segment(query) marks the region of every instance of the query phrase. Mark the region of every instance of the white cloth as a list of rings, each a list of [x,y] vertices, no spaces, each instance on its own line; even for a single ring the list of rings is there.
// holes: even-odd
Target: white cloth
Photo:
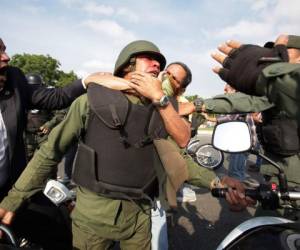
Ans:
[[[2,115],[2,113],[0,110],[0,187],[7,181],[8,177],[8,156],[7,154],[8,150],[8,143],[7,132]]]
[[[183,185],[179,191],[179,196],[177,197],[177,201],[182,202],[195,202],[197,199],[195,191],[191,188],[191,186],[187,184],[183,184]]]
[[[152,245],[151,249],[154,250],[168,250],[168,240],[167,227],[166,214],[164,210],[161,206],[159,201],[157,201],[157,209],[155,210],[151,209],[151,221],[152,225],[151,230],[152,234],[151,245]]]

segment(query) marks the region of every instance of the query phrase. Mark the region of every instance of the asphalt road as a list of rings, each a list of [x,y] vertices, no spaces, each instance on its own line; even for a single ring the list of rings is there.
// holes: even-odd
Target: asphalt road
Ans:
[[[197,188],[193,190],[196,192],[197,200],[194,202],[189,202],[181,203],[179,206],[178,212],[168,219],[169,249],[172,250],[191,250],[196,249],[211,250],[215,249],[224,238],[231,230],[244,221],[252,217],[255,211],[255,208],[249,208],[245,211],[241,212],[231,212],[227,206],[226,201],[212,197],[209,191],[203,188]],[[202,143],[209,143],[211,138],[211,134],[202,134],[198,135]],[[225,159],[224,165],[225,167],[217,171],[226,172],[228,162]],[[261,178],[258,174],[248,173],[254,178],[258,180]],[[254,156],[250,156],[248,160],[248,164],[255,160]]]

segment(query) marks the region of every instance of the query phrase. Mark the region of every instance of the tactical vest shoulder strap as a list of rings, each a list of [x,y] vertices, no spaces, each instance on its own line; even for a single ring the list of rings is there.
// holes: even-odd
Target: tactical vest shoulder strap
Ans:
[[[128,113],[130,105],[129,101],[124,94],[119,91],[114,90],[95,84],[91,83],[88,88],[87,93],[88,99],[92,110],[103,123],[110,128],[114,129],[123,127],[125,123]]]
[[[151,117],[149,121],[148,129],[147,134],[150,134],[154,136],[154,138],[166,138],[168,134],[165,129],[163,121],[161,121],[160,115],[158,111],[155,110],[155,112],[153,112]],[[177,100],[173,97],[170,97],[170,101],[176,111],[178,111],[178,104]]]

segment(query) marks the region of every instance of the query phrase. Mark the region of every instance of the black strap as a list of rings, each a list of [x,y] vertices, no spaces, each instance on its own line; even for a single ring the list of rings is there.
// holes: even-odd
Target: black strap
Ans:
[[[116,106],[113,104],[109,104],[109,108],[111,112],[113,121],[115,125],[116,128],[121,128],[122,124],[119,117],[117,113]]]
[[[134,145],[136,146],[134,147],[140,148],[152,143],[154,138],[153,139],[153,135],[150,135],[149,132],[150,126],[150,122],[152,118],[155,114],[154,109],[155,111],[155,107],[152,103],[151,105],[149,105],[148,115],[147,116],[147,120],[146,124],[144,128],[144,135],[142,139]]]

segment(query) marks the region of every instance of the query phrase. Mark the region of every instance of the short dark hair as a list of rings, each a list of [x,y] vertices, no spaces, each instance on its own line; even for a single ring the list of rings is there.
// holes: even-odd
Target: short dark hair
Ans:
[[[186,73],[186,75],[181,85],[182,88],[185,88],[191,83],[192,79],[192,73],[190,69],[185,63],[181,62],[174,62],[170,63],[167,67],[168,67],[172,65],[179,65],[183,68]]]

